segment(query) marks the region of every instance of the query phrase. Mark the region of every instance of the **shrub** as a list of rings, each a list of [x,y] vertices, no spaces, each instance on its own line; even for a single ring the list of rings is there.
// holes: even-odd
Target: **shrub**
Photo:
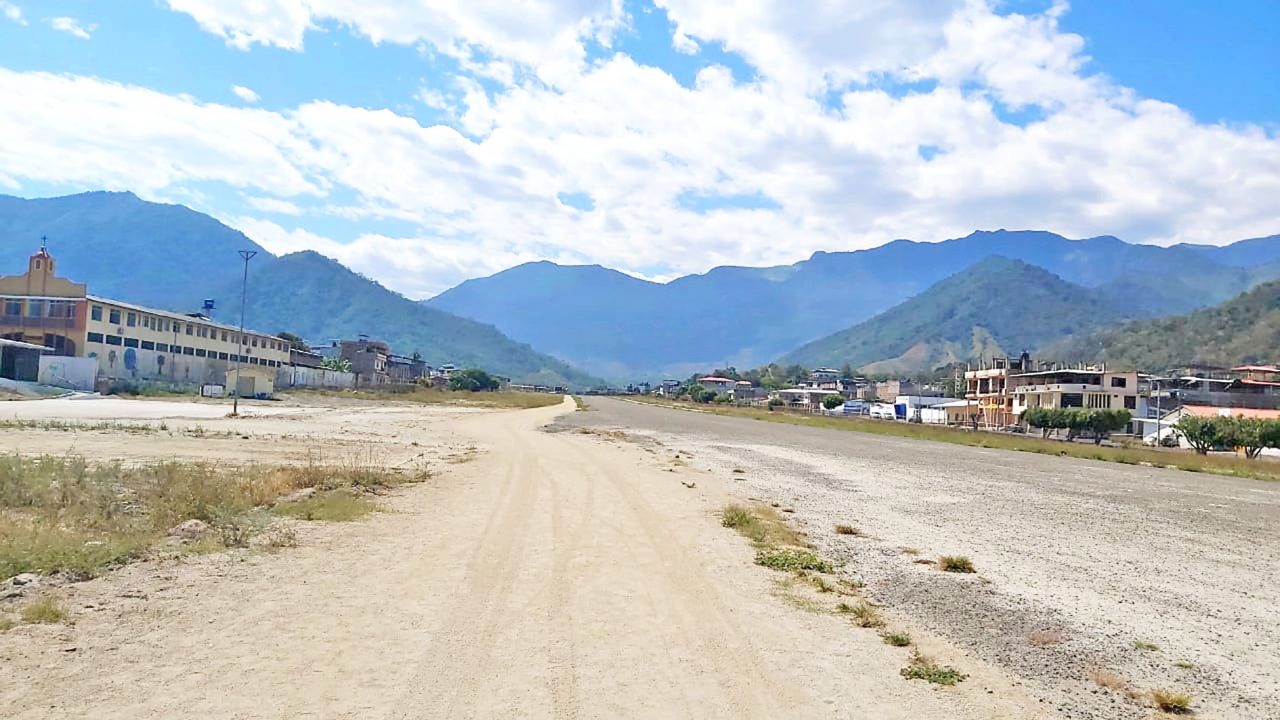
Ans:
[[[937,565],[939,569],[947,572],[962,573],[974,573],[975,569],[971,560],[966,556],[943,556],[939,558]]]
[[[780,398],[770,398],[767,403],[767,407],[771,409],[777,408],[785,406],[785,401]]]
[[[1154,688],[1150,693],[1151,699],[1158,709],[1164,712],[1174,714],[1187,714],[1191,712],[1191,696],[1186,693]]]
[[[843,396],[836,394],[829,394],[822,399],[822,406],[828,410],[832,410],[843,405],[845,401]]]
[[[744,527],[754,522],[755,518],[749,509],[740,505],[732,504],[725,507],[722,511],[722,526],[729,528],[739,528]]]
[[[886,644],[897,647],[905,647],[911,645],[911,639],[908,633],[901,632],[885,632],[881,637]]]
[[[762,566],[781,571],[799,571],[806,570],[826,573],[832,571],[829,564],[810,551],[796,548],[765,548],[758,551],[755,562]]]
[[[836,607],[838,612],[852,616],[855,622],[859,627],[868,628],[882,627],[885,623],[878,610],[864,601],[852,605],[841,603]]]
[[[496,391],[501,387],[498,380],[483,370],[473,368],[455,372],[449,377],[449,388],[454,391],[468,391],[472,392],[489,391]]]
[[[22,621],[28,624],[53,624],[65,622],[68,617],[68,612],[51,597],[46,597],[27,604],[21,609],[20,614]]]
[[[901,675],[908,679],[921,679],[933,683],[948,686],[953,686],[965,680],[968,676],[951,667],[938,665],[935,661],[917,652],[912,656],[911,663],[900,671]]]
[[[837,524],[834,528],[835,534],[854,536],[861,535],[861,531],[857,528],[851,525],[845,524]]]

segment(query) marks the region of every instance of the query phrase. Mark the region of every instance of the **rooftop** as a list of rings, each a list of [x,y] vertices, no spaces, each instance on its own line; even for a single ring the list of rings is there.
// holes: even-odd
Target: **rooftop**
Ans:
[[[91,295],[86,295],[86,301],[108,304],[135,311],[185,322],[197,321],[233,332],[240,332],[239,327],[214,320],[198,313],[181,313],[169,311],[138,305],[114,299]],[[245,328],[244,332],[248,334],[279,339],[272,334]]]

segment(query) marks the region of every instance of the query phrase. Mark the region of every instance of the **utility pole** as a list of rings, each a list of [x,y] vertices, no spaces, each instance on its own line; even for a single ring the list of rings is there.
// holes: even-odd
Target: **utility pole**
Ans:
[[[242,250],[238,252],[244,263],[242,286],[242,298],[238,342],[238,349],[235,368],[235,384],[233,392],[233,416],[238,415],[239,384],[241,367],[243,363],[246,301],[247,297],[247,275],[249,262],[258,252],[251,250]]]

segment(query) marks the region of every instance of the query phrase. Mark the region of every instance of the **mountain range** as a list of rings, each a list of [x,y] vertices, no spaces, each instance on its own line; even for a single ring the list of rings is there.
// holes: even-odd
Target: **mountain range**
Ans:
[[[603,381],[507,337],[494,327],[419,304],[316,253],[304,252],[276,257],[238,231],[187,207],[146,202],[131,193],[92,192],[64,197],[32,200],[0,195],[0,236],[3,240],[0,273],[22,272],[26,259],[46,235],[60,275],[88,284],[90,293],[177,312],[197,311],[203,298],[214,298],[222,309],[215,314],[224,319],[237,318],[243,268],[237,250],[256,250],[259,254],[250,264],[246,325],[267,332],[289,331],[317,342],[365,334],[387,341],[395,352],[407,355],[417,352],[432,365],[478,366],[526,383],[590,387]]]
[[[781,364],[799,364],[809,368],[825,366],[840,367],[847,363],[866,372],[903,375],[980,357],[1017,354],[1025,350],[1033,351],[1053,341],[1106,327],[1126,318],[1121,306],[1104,301],[1091,291],[1023,261],[993,256],[936,283],[931,288],[860,324],[805,345],[781,358]]]
[[[45,234],[63,275],[89,284],[92,293],[172,310],[189,311],[211,297],[234,315],[242,268],[236,250],[259,251],[250,265],[249,324],[267,332],[290,331],[316,341],[365,334],[388,341],[397,353],[419,353],[430,362],[480,366],[520,381],[592,387],[604,377],[617,382],[682,376],[722,366],[753,367],[778,359],[817,365],[860,365],[872,372],[907,373],[993,354],[1046,347],[1115,358],[1122,342],[1104,328],[1123,320],[1174,316],[1223,303],[1267,281],[1280,278],[1280,235],[1225,245],[1136,246],[1111,236],[1072,240],[1049,232],[997,230],[934,243],[899,240],[868,250],[817,253],[795,264],[771,267],[719,267],[662,284],[601,267],[530,263],[463,283],[427,301],[413,301],[312,251],[276,257],[238,231],[186,207],[146,202],[129,193],[94,192],[64,197],[30,200],[0,195],[0,232],[7,258],[5,271],[19,271],[25,258]],[[1232,357],[1251,354],[1227,342]]]
[[[1070,361],[1103,362],[1119,367],[1134,367],[1156,371],[1161,371],[1196,365],[1229,367],[1240,364],[1274,363],[1280,353],[1280,280],[1262,284],[1224,304],[1178,316],[1131,322],[1092,333],[1064,339],[1045,349],[1045,355]]]
[[[799,347],[872,318],[987,257],[997,255],[1031,264],[1088,290],[1091,295],[1129,317],[1150,317],[1176,314],[1224,302],[1260,282],[1280,277],[1280,236],[1243,241],[1226,247],[1183,245],[1168,247],[1128,244],[1110,235],[1073,241],[1050,232],[998,230],[935,243],[898,240],[876,248],[849,252],[821,252],[793,265],[760,268],[722,267],[660,285],[597,266],[562,266],[547,262],[528,263],[485,278],[470,280],[428,301],[428,305],[494,325],[505,333],[595,373],[609,377],[682,376],[713,366],[753,367],[779,358]]]

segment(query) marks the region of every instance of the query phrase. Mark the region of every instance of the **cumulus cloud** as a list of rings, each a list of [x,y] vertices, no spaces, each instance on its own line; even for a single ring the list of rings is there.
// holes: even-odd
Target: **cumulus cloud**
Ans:
[[[248,87],[237,85],[233,85],[231,89],[236,96],[245,102],[252,104],[257,103],[260,99],[260,95]]]
[[[725,67],[707,65],[689,86],[622,53],[583,62],[581,48],[622,12],[607,2],[489,6],[406,0],[350,4],[319,0],[168,1],[234,45],[300,48],[307,33],[337,22],[376,42],[427,42],[465,60],[461,75],[420,89],[417,98],[449,119],[429,126],[399,112],[319,100],[281,111],[226,106],[88,78],[0,70],[0,95],[26,111],[1,116],[0,183],[42,182],[134,189],[154,197],[211,181],[238,189],[246,200],[221,216],[274,251],[317,249],[413,297],[425,297],[459,281],[531,259],[600,263],[652,278],[705,270],[715,265],[792,263],[815,250],[848,250],[902,237],[939,241],[981,228],[1044,228],[1077,237],[1112,233],[1131,241],[1220,243],[1277,232],[1273,198],[1280,197],[1280,138],[1262,126],[1201,124],[1183,110],[1087,73],[1082,40],[1057,26],[1063,4],[1039,14],[1000,13],[984,0],[912,0],[890,3],[825,3],[805,16],[778,2],[658,0],[674,24],[673,42],[717,43],[751,63],[757,77],[742,83]],[[397,237],[370,232],[338,241],[313,232],[322,216],[416,228]],[[558,201],[559,193],[586,193],[593,207],[581,211]],[[1035,122],[1013,123],[1007,114],[1026,107]],[[287,215],[290,228],[257,214]],[[476,72],[501,86],[486,88]]]
[[[86,40],[91,39],[91,34],[96,28],[95,24],[84,25],[76,18],[64,16],[50,18],[50,25],[53,29],[73,35],[75,37]]]
[[[0,0],[0,13],[8,20],[24,26],[27,24],[20,7],[12,3],[5,0]]]

